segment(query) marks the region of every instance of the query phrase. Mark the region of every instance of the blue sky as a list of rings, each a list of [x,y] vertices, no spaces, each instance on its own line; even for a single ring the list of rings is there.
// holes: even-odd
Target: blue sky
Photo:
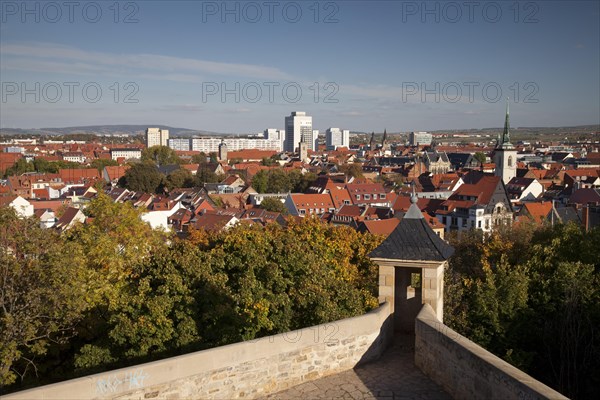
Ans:
[[[28,2],[0,0],[0,79],[2,83],[0,127],[34,128],[105,124],[159,124],[222,132],[255,133],[267,128],[283,128],[284,116],[297,109],[312,115],[314,128],[339,127],[356,131],[401,131],[501,127],[506,96],[511,100],[511,121],[514,126],[562,126],[600,123],[600,14],[598,1],[457,1],[333,1],[210,2],[202,1],[80,1],[71,9],[62,2]]]

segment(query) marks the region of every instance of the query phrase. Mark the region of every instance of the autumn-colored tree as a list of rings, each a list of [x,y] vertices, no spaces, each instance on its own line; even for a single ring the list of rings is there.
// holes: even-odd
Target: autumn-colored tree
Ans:
[[[55,231],[41,229],[38,222],[32,218],[19,219],[11,208],[1,207],[0,212],[0,387],[13,383],[18,376],[23,380],[29,372],[36,374],[39,364],[37,359],[46,354],[49,344],[65,342],[74,332],[76,323],[82,318],[82,314],[89,306],[87,287],[89,278],[84,268],[84,260],[80,249],[75,243],[63,243]]]

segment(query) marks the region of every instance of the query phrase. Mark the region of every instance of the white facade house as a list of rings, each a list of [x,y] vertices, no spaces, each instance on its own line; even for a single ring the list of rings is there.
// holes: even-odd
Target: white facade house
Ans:
[[[87,160],[86,159],[85,155],[81,152],[68,152],[63,154],[63,160],[69,162],[83,163]]]
[[[515,177],[510,180],[506,186],[506,189],[511,202],[533,201],[539,197],[544,191],[543,185],[535,179],[531,178],[523,178]]]
[[[145,222],[147,222],[154,229],[169,230],[168,218],[174,214],[183,207],[182,203],[179,200],[172,208],[165,210],[153,210],[142,214],[140,218]]]
[[[307,116],[305,112],[295,111],[291,113],[291,115],[285,117],[285,134],[284,151],[293,153],[296,149],[301,141],[307,144],[309,150],[315,150],[314,145],[315,145],[314,134],[312,127],[312,116]]]
[[[335,150],[339,147],[345,147],[349,148],[350,146],[349,134],[349,130],[342,130],[339,128],[328,128],[325,135],[326,143],[326,150]]]
[[[7,202],[8,206],[14,209],[18,216],[23,217],[30,217],[34,215],[34,207],[29,201],[24,198],[20,196],[16,196],[15,198]]]
[[[169,137],[169,131],[165,129],[155,128],[148,128],[146,131],[146,145],[148,148],[154,146],[167,146]]]
[[[110,152],[112,160],[118,160],[119,158],[130,159],[141,159],[141,150],[138,148],[115,148],[110,150]]]

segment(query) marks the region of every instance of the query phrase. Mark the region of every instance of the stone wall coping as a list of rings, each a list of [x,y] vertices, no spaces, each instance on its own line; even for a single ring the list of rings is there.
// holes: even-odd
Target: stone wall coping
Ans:
[[[569,399],[565,396],[503,360],[445,325],[437,318],[433,309],[429,304],[424,304],[417,317],[416,324],[423,324],[452,343],[452,345],[463,349],[474,357],[481,359],[488,365],[491,370],[495,370],[512,380],[518,385],[525,387],[529,391],[535,393],[539,398],[554,399]]]
[[[383,303],[377,308],[363,315],[344,319],[284,333],[218,347],[118,369],[34,388],[17,392],[2,396],[2,400],[58,399],[62,400],[81,399],[83,393],[91,394],[87,398],[105,398],[106,396],[96,395],[98,382],[122,382],[123,377],[143,378],[145,387],[158,385],[211,371],[226,369],[236,365],[270,357],[275,355],[298,351],[326,343],[335,345],[339,341],[352,336],[367,336],[379,331],[383,323],[390,314],[390,303]]]

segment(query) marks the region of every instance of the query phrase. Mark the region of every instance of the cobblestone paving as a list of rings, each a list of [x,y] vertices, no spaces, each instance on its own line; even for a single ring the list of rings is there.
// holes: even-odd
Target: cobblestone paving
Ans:
[[[351,370],[299,385],[271,395],[265,398],[271,400],[285,400],[300,399],[304,400],[319,399],[383,399],[387,400],[422,399],[446,400],[452,398],[443,389],[423,374],[414,364],[414,338],[407,336],[395,336],[394,344],[379,360],[359,366]]]

